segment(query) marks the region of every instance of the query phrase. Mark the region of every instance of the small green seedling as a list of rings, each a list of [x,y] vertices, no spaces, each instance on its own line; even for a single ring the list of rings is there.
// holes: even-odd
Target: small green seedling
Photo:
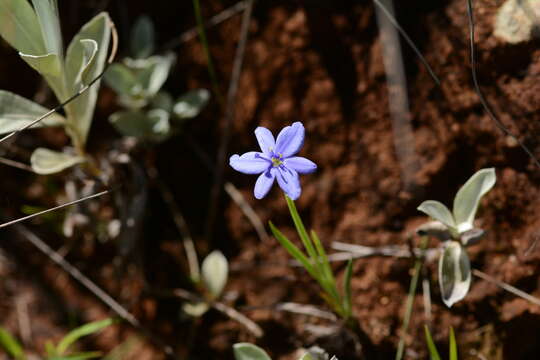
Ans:
[[[238,343],[233,346],[234,355],[236,360],[271,360],[270,356],[261,348],[255,345],[248,343]],[[331,359],[327,354],[321,351],[312,351],[308,350],[299,360],[327,360],[330,358],[330,360],[339,360],[334,355]]]
[[[118,94],[118,102],[124,109],[112,114],[109,119],[113,126],[123,135],[151,141],[161,141],[167,138],[186,120],[197,116],[207,103],[210,97],[210,93],[204,89],[193,90],[174,100],[171,94],[165,91],[161,90],[168,77],[176,59],[175,55],[171,53],[163,55],[152,55],[155,47],[155,32],[153,22],[146,16],[140,16],[132,29],[130,45],[131,56],[124,59],[122,63],[116,63],[110,66],[105,75],[105,82]]]
[[[299,236],[305,248],[307,253],[302,252],[299,248],[286,237],[270,222],[270,228],[273,234],[281,244],[305,269],[319,284],[324,291],[322,295],[325,301],[331,306],[334,311],[346,321],[352,320],[352,298],[350,285],[352,273],[352,260],[349,260],[346,269],[343,287],[343,293],[339,292],[335,278],[326,253],[317,234],[313,230],[309,236],[299,215],[294,202],[286,194],[285,196],[289,210]]]
[[[81,326],[71,331],[65,336],[55,345],[51,342],[46,343],[46,355],[43,357],[48,360],[73,360],[92,359],[102,357],[101,353],[96,351],[71,353],[70,348],[83,337],[97,333],[116,322],[112,319],[108,318],[103,320],[92,322]],[[26,358],[21,344],[8,332],[4,329],[0,328],[0,348],[3,348],[7,354],[17,360],[25,360]]]
[[[110,41],[114,26],[108,14],[104,12],[97,15],[82,27],[65,50],[60,25],[57,0],[32,0],[32,5],[26,0],[0,0],[0,36],[19,52],[20,57],[43,77],[61,103],[69,99],[95,80],[102,72],[105,66]],[[93,86],[64,107],[66,116],[55,114],[32,127],[63,126],[70,138],[75,149],[59,152],[43,148],[36,149],[31,157],[31,164],[34,171],[39,174],[52,174],[87,160],[85,149],[88,134],[93,117],[99,88],[99,80]],[[43,107],[29,100],[7,91],[0,91],[0,134],[10,133],[32,123],[35,119],[47,112]]]
[[[220,251],[216,250],[212,252],[203,260],[201,268],[200,279],[194,279],[195,282],[202,287],[204,294],[205,302],[188,303],[184,304],[183,308],[184,312],[191,316],[198,317],[203,315],[209,308],[211,302],[217,300],[221,296],[228,279],[228,261]]]
[[[426,340],[430,356],[430,360],[441,360],[441,357],[433,341],[429,328],[426,326],[424,327]],[[449,360],[458,360],[458,356],[457,345],[453,328],[451,326],[450,330],[449,341],[450,352],[449,356]]]
[[[443,252],[439,259],[439,281],[443,302],[449,307],[464,298],[469,291],[471,280],[471,273],[469,257],[464,247],[473,243],[483,237],[484,231],[474,227],[474,221],[480,200],[494,185],[496,181],[496,174],[493,168],[478,170],[459,190],[454,199],[452,212],[442,203],[432,200],[425,201],[417,208],[437,221],[423,225],[418,230],[419,235],[433,235],[443,240]]]

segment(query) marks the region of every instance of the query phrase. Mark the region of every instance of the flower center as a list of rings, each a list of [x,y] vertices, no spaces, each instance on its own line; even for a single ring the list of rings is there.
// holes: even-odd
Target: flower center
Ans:
[[[274,154],[271,159],[273,167],[278,167],[283,164],[282,157],[282,155],[280,154]]]

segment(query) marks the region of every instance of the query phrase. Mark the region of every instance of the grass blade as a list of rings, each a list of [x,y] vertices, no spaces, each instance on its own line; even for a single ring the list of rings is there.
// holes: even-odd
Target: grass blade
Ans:
[[[99,321],[92,322],[79,327],[75,329],[70,332],[59,342],[57,346],[57,350],[58,354],[62,355],[69,347],[71,345],[82,337],[96,333],[109,326],[115,322],[112,318],[108,318],[103,320]]]
[[[458,360],[457,344],[456,341],[454,331],[452,327],[450,327],[450,338],[449,342],[450,350],[450,360]]]
[[[426,341],[430,355],[430,359],[433,360],[441,360],[440,356],[434,343],[431,334],[427,325],[424,326]]]
[[[308,254],[315,263],[317,263],[318,255],[314,248],[311,240],[308,234],[300,217],[296,207],[294,201],[286,195],[285,196],[290,213],[298,233],[305,247]]]
[[[352,259],[349,259],[347,264],[344,281],[344,297],[343,301],[344,305],[344,309],[347,317],[351,316],[352,314],[352,301],[351,284],[352,270],[353,264]]]
[[[15,359],[20,360],[25,359],[24,352],[20,344],[9,332],[4,329],[0,327],[0,348],[3,348],[9,355]]]
[[[270,229],[275,237],[280,243],[289,253],[292,256],[303,265],[303,266],[313,278],[318,279],[314,268],[312,264],[308,258],[304,255],[300,249],[289,240],[274,226],[272,222],[269,222]]]

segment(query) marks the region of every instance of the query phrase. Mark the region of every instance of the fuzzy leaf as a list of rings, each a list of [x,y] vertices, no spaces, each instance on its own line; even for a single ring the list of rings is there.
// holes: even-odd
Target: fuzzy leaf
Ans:
[[[38,19],[45,47],[47,52],[58,55],[60,57],[63,53],[63,45],[58,12],[57,0],[31,0]]]
[[[102,12],[85,24],[71,42],[68,48],[66,56],[66,76],[69,95],[75,94],[86,83],[94,79],[103,71],[105,64],[111,35],[112,21],[107,13]],[[100,81],[71,103],[66,106],[66,110],[68,114],[68,118],[71,122],[69,128],[70,134],[74,141],[76,146],[80,147],[84,146],[94,113]],[[96,48],[93,44],[92,40],[97,45],[97,52],[92,51]]]
[[[39,73],[44,76],[60,77],[61,73],[61,66],[60,61],[58,55],[52,53],[38,56],[25,54],[21,52],[19,54],[23,60],[24,60],[34,69]]]
[[[234,344],[233,348],[235,360],[272,360],[265,351],[259,347],[255,345],[248,343],[238,343]]]
[[[193,118],[199,115],[199,114],[209,101],[210,97],[210,92],[205,89],[196,89],[188,92],[180,97],[176,102],[173,108],[174,114],[181,119],[186,119]]]
[[[108,86],[112,88],[113,90],[119,94],[130,96],[134,95],[134,91],[138,83],[135,76],[131,70],[126,66],[122,64],[117,63],[110,65],[104,76],[104,79]]]
[[[4,90],[0,90],[0,134],[3,134],[15,131],[29,124],[44,114],[48,112],[48,110],[40,105],[16,94]],[[57,126],[65,124],[65,118],[57,113],[53,113],[48,117],[32,126],[32,128],[36,128],[48,126]]]
[[[468,292],[470,287],[471,279],[470,261],[466,252],[460,243],[455,241],[448,241],[439,260],[439,283],[443,302],[449,307],[464,298]]]
[[[467,231],[473,228],[473,224],[475,216],[481,197],[487,193],[494,185],[496,181],[496,176],[494,168],[489,168],[480,170],[473,175],[460,189],[456,195],[453,206],[453,214],[459,233]]]
[[[46,53],[46,49],[39,26],[37,17],[33,9],[27,0],[0,0],[0,35],[14,48],[20,52],[35,55],[42,55]]]
[[[56,173],[86,160],[82,157],[54,151],[44,148],[37,148],[32,154],[30,161],[31,161],[31,166],[35,173],[45,175]]]
[[[123,111],[112,114],[109,120],[120,133],[126,136],[131,136],[143,139],[156,140],[160,140],[166,137],[170,130],[169,115],[166,111],[159,109],[155,109],[146,113],[139,111]]]
[[[143,65],[137,76],[138,81],[142,86],[147,97],[152,97],[159,91],[166,81],[169,75],[172,66],[176,60],[176,56],[172,53],[169,53],[164,56],[153,56],[147,59],[134,62],[139,66]]]
[[[451,213],[445,205],[437,201],[431,200],[427,200],[422,203],[417,209],[423,212],[434,219],[439,221],[444,224],[450,228],[455,228],[455,222],[453,217]]]
[[[147,16],[143,15],[143,16],[138,17],[133,27],[131,35],[130,48],[132,56],[136,58],[146,58],[150,56],[154,51],[155,43],[155,32],[154,25],[151,19]]]
[[[214,298],[218,298],[227,282],[228,276],[228,262],[224,255],[219,251],[215,250],[206,257],[202,263],[201,272],[202,280],[205,287]]]

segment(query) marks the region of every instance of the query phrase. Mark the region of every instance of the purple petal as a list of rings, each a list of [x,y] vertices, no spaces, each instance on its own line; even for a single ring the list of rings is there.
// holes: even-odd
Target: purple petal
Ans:
[[[257,180],[254,189],[254,194],[255,198],[260,199],[264,198],[267,194],[271,188],[274,182],[277,170],[274,168],[272,168],[260,175]]]
[[[301,189],[300,184],[298,173],[294,170],[282,166],[278,168],[278,173],[276,177],[279,185],[289,198],[295,200],[299,197],[301,193]]]
[[[271,155],[272,152],[275,148],[275,141],[273,136],[271,132],[267,129],[263,127],[257,127],[255,131],[255,134],[261,150],[264,154]]]
[[[264,154],[257,152],[248,152],[240,156],[237,154],[231,156],[229,163],[231,167],[240,172],[247,174],[259,174],[267,170],[271,165],[271,161],[264,156]]]
[[[275,151],[277,154],[281,154],[284,158],[292,156],[298,153],[303,144],[304,140],[304,136],[305,132],[304,127],[301,122],[296,122],[289,126],[285,127],[279,134],[277,138]]]
[[[288,168],[292,169],[301,174],[305,174],[314,172],[317,168],[317,165],[309,159],[302,157],[291,157],[284,160],[284,165]]]

